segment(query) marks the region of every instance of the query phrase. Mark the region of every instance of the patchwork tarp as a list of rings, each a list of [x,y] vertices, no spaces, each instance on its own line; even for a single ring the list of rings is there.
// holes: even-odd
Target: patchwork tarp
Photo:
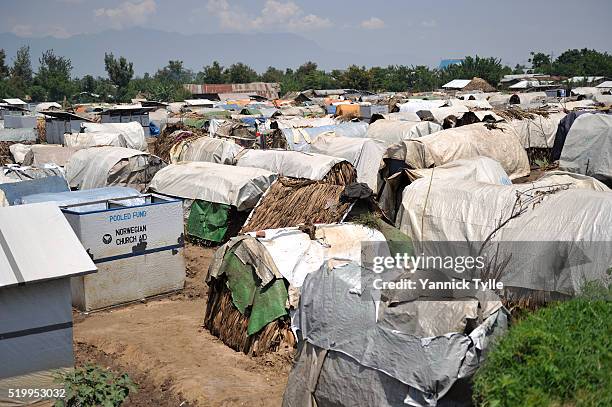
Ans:
[[[143,151],[147,151],[147,145],[144,130],[141,124],[137,122],[121,123],[91,123],[83,122],[81,125],[85,133],[101,133],[105,134],[112,133],[123,136],[127,148]]]
[[[468,388],[462,387],[473,375],[482,362],[491,343],[508,329],[507,314],[499,298],[490,292],[475,291],[467,298],[455,293],[444,301],[430,301],[426,298],[406,299],[393,299],[393,305],[376,301],[372,293],[364,288],[365,281],[375,274],[352,263],[331,269],[325,267],[309,275],[304,282],[299,308],[294,319],[302,337],[297,358],[290,374],[283,400],[283,407],[313,407],[366,405],[371,406],[425,406],[470,404]]]
[[[54,164],[63,168],[66,165],[70,158],[77,150],[76,148],[66,147],[55,145],[42,145],[38,144],[36,145],[32,145],[23,160],[23,165],[32,165],[40,167],[46,164]]]
[[[68,133],[64,134],[64,144],[66,147],[85,148],[105,146],[128,147],[128,144],[123,134],[117,133],[112,133],[97,132],[93,133]]]
[[[528,157],[524,148],[515,135],[497,128],[491,129],[480,123],[443,130],[417,139],[405,140],[398,144],[389,147],[385,156],[391,159],[397,159],[405,161],[409,168],[425,168],[442,165],[460,159],[482,156],[492,158],[500,163],[510,178],[514,179],[529,175],[530,169]]]
[[[378,174],[386,148],[383,142],[377,140],[366,138],[357,138],[345,137],[334,134],[323,134],[314,139],[310,147],[310,152],[322,154],[330,156],[342,158],[351,163],[355,168],[357,172],[357,182],[366,183],[376,194],[379,186],[379,176]]]
[[[195,200],[191,205],[187,222],[187,233],[192,236],[205,240],[216,242],[221,242],[226,236],[228,228],[228,219],[231,209],[230,205],[218,203],[213,203],[199,200]]]
[[[578,117],[571,127],[562,150],[559,162],[559,167],[570,172],[588,175],[612,186],[612,119],[611,115],[591,114],[585,114]]]
[[[185,162],[170,165],[156,173],[149,186],[151,190],[162,194],[187,199],[198,200],[235,206],[240,211],[253,208],[261,196],[278,176],[273,173],[262,169],[231,166],[205,162]]]
[[[422,122],[417,120],[413,122],[409,121],[392,120],[380,119],[369,125],[366,137],[382,141],[388,146],[399,142],[403,140],[418,138],[438,131],[442,130],[442,126],[436,123],[427,121]]]
[[[282,150],[245,150],[238,155],[236,165],[240,167],[251,167],[264,169],[283,176],[297,178],[303,178],[313,180],[321,180],[326,176],[333,166],[345,160],[341,158],[333,157],[321,154]]]
[[[201,137],[194,140],[185,141],[175,144],[170,152],[171,162],[175,163],[183,161],[200,161],[223,164],[232,165],[236,164],[236,156],[243,148],[230,140],[208,137]]]
[[[314,127],[296,128],[287,128],[281,129],[283,135],[287,142],[288,150],[301,151],[309,151],[311,143],[321,134],[332,133],[342,137],[359,138],[365,137],[367,132],[368,124],[360,122],[345,122],[335,125]]]
[[[163,162],[157,157],[144,152],[132,149],[119,147],[95,147],[80,150],[73,154],[66,166],[66,178],[72,188],[85,189],[98,188],[115,185],[132,187],[142,192],[158,170],[164,166]]]

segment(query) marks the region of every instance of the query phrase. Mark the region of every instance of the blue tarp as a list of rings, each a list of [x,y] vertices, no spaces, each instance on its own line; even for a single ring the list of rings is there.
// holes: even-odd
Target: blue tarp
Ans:
[[[69,191],[69,188],[67,182],[64,178],[57,176],[48,177],[25,181],[10,183],[0,184],[0,188],[4,193],[10,205],[16,205],[21,204],[22,198],[28,195],[43,193],[55,193]]]

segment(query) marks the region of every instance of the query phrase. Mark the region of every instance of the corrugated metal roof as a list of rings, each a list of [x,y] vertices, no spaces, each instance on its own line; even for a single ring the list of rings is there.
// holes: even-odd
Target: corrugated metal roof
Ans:
[[[1,99],[3,100],[7,103],[11,105],[27,105],[27,103],[18,98],[9,98],[5,99]]]
[[[598,88],[612,88],[612,81],[606,81],[596,86]]]
[[[443,88],[452,89],[462,89],[468,85],[471,81],[471,79],[455,79],[446,84],[442,86]]]
[[[52,203],[38,203],[0,208],[0,288],[24,283],[55,279],[94,272],[96,267],[76,236],[64,216],[56,205]]]

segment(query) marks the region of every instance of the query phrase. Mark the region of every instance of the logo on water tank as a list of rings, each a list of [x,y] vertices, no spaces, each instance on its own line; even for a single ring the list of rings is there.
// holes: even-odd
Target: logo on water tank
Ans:
[[[110,244],[112,241],[112,236],[109,234],[105,234],[102,239],[103,243],[106,244]]]

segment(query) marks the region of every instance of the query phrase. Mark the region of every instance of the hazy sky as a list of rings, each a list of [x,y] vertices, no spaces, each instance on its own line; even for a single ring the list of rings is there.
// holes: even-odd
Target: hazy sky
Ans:
[[[3,0],[0,16],[0,32],[11,32],[23,37],[53,36],[62,38],[84,33],[93,33],[111,29],[124,29],[138,26],[186,34],[230,32],[291,32],[315,41],[324,48],[364,55],[373,66],[381,56],[400,54],[408,56],[414,60],[397,62],[436,65],[442,59],[474,54],[501,57],[507,64],[526,63],[531,50],[540,50],[557,54],[565,49],[587,47],[605,51],[612,51],[612,0],[429,0],[377,0],[371,1],[351,0],[122,0]]]

